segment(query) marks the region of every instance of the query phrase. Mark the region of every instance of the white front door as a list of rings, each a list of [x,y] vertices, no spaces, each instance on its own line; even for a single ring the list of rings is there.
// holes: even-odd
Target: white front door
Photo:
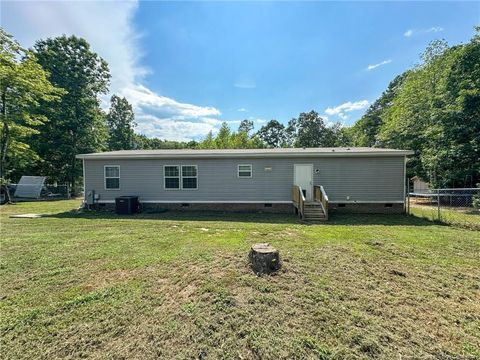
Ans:
[[[304,193],[306,200],[313,200],[313,164],[294,164],[294,185],[300,186]]]

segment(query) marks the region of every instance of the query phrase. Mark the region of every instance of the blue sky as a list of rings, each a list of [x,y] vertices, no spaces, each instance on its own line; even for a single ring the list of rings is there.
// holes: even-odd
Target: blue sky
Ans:
[[[480,23],[480,2],[182,2],[108,2],[2,2],[1,25],[25,46],[31,46],[36,39],[63,34],[74,34],[85,37],[96,51],[109,62],[112,74],[111,91],[125,96],[133,103],[139,125],[137,130],[150,136],[180,140],[199,139],[209,131],[218,129],[222,121],[227,121],[235,129],[241,119],[248,118],[254,120],[257,129],[272,118],[285,123],[303,111],[316,110],[331,123],[339,121],[349,126],[361,116],[370,103],[378,97],[392,79],[419,61],[419,55],[431,40],[444,37],[450,44],[467,42],[473,34],[473,26]]]

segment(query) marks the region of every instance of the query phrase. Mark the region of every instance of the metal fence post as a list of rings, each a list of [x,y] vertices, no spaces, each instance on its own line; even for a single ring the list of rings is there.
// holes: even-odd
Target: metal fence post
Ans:
[[[407,214],[410,215],[410,182],[408,178],[407,181]]]
[[[440,189],[437,189],[437,216],[439,221],[441,220],[440,207]]]

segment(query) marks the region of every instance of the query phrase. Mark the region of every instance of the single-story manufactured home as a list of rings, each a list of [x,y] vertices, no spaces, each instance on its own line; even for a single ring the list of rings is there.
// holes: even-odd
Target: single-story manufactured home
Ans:
[[[329,210],[339,210],[355,212],[403,212],[405,199],[405,168],[406,158],[412,151],[375,148],[282,148],[278,149],[244,149],[200,150],[185,149],[167,150],[129,150],[77,155],[83,162],[85,196],[94,194],[94,204],[113,204],[118,196],[138,196],[143,207],[154,206],[170,209],[179,209],[288,212],[295,211],[305,218],[326,218]]]

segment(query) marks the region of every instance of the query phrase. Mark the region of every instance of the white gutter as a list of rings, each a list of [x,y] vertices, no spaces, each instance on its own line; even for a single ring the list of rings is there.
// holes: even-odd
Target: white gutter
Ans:
[[[325,152],[282,153],[222,153],[200,154],[190,153],[192,154],[108,154],[104,155],[100,154],[81,154],[76,156],[77,159],[92,160],[104,160],[153,159],[182,159],[235,158],[291,158],[314,157],[380,157],[403,156],[412,155],[413,151],[397,151],[387,152],[381,151],[383,152],[333,152],[329,153]]]

